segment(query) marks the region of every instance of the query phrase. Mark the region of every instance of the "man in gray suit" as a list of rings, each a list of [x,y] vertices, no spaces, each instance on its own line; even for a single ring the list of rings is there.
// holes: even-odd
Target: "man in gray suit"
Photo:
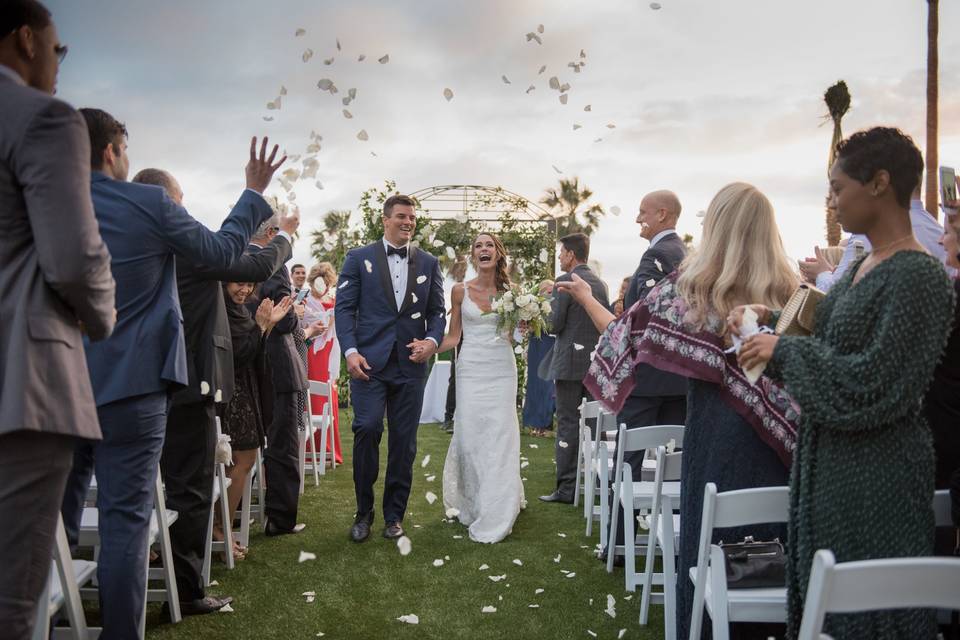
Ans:
[[[49,12],[35,0],[5,0],[0,11],[0,222],[0,291],[4,291],[4,306],[0,314],[0,468],[0,634],[5,638],[31,638],[38,600],[48,576],[58,513],[77,438],[99,439],[101,435],[83,351],[81,331],[94,341],[109,337],[114,325],[114,283],[110,270],[110,257],[100,236],[90,196],[89,144],[83,119],[72,107],[53,98],[59,62],[67,50],[60,42]]]
[[[576,475],[576,458],[579,423],[579,406],[583,398],[590,396],[582,383],[589,367],[591,354],[596,346],[600,335],[589,316],[582,307],[574,302],[569,293],[554,289],[551,323],[556,339],[553,354],[553,372],[556,383],[557,439],[556,447],[557,485],[553,494],[539,497],[541,501],[573,503]],[[565,272],[556,282],[570,281],[574,272],[590,285],[593,295],[604,307],[609,307],[607,287],[586,264],[589,256],[589,237],[579,232],[561,238],[559,256],[561,269]]]

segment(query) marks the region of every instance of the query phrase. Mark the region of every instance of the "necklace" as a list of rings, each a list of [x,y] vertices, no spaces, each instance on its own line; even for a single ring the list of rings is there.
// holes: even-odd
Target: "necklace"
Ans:
[[[878,248],[874,247],[870,253],[874,255],[882,252],[906,240],[910,239],[913,235],[912,230],[911,233],[905,236],[886,244]]]

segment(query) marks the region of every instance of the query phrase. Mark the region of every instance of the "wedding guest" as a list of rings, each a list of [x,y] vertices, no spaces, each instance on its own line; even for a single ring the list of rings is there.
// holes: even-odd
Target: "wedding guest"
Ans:
[[[266,338],[266,350],[272,397],[271,421],[267,426],[268,445],[264,455],[266,490],[265,521],[264,531],[267,536],[301,533],[306,525],[297,522],[301,475],[299,467],[299,429],[303,414],[300,404],[300,395],[307,391],[307,376],[305,360],[298,351],[294,333],[302,334],[297,313],[292,307],[285,317],[276,324]],[[289,272],[285,266],[258,287],[257,295],[248,300],[248,306],[254,313],[261,300],[269,298],[277,305],[293,293]],[[279,231],[276,216],[261,224],[251,239],[248,251],[254,254],[263,250]]]
[[[557,442],[555,447],[556,471],[556,488],[551,494],[539,497],[543,502],[559,502],[572,504],[574,497],[577,449],[575,445],[579,438],[579,408],[582,398],[590,396],[582,381],[590,363],[590,354],[596,345],[599,333],[582,307],[575,305],[567,292],[560,289],[552,299],[551,327],[556,335],[552,367],[556,386]],[[609,307],[606,286],[586,264],[589,257],[590,238],[580,232],[560,238],[559,265],[565,273],[557,279],[557,283],[568,281],[575,276],[588,283],[593,297],[604,307]]]
[[[954,486],[960,486],[960,408],[960,303],[956,307],[952,331],[944,354],[935,370],[933,379],[924,401],[925,414],[932,431],[936,464],[935,469],[935,485],[937,489],[950,488],[952,478]],[[946,265],[955,270],[960,269],[960,243],[957,238],[960,233],[960,201],[943,203],[948,211],[942,242],[946,257]],[[960,278],[954,276],[952,281],[957,299],[960,300]]]
[[[871,249],[869,238],[864,234],[852,234],[849,238],[840,262],[835,268],[825,257],[819,247],[815,247],[816,257],[799,262],[801,273],[807,282],[826,292],[841,279],[853,262]],[[918,241],[930,254],[945,264],[947,256],[939,242],[944,230],[925,209],[921,197],[921,186],[922,176],[918,176],[917,186],[911,195],[909,212],[911,226]],[[834,205],[828,202],[828,208]]]
[[[534,436],[545,436],[547,431],[552,431],[556,404],[556,393],[555,384],[552,379],[544,379],[539,376],[538,372],[540,364],[546,356],[554,347],[556,340],[554,336],[544,332],[539,338],[533,335],[529,335],[527,349],[527,377],[522,410],[522,425],[531,429]]]
[[[933,551],[934,521],[930,499],[934,478],[934,458],[931,434],[923,414],[922,401],[945,345],[954,313],[955,295],[941,263],[924,249],[911,228],[910,198],[923,168],[922,156],[910,138],[897,129],[879,127],[857,133],[838,145],[838,156],[829,176],[839,218],[847,231],[867,234],[873,248],[868,256],[854,263],[818,308],[812,337],[757,335],[748,338],[738,357],[744,369],[766,364],[773,378],[782,380],[802,411],[803,427],[799,434],[791,482],[788,564],[788,637],[795,637],[803,611],[805,593],[814,552],[822,547],[832,550],[839,562],[891,557],[926,556]],[[935,638],[935,616],[929,610],[896,610],[827,617],[824,630],[834,638]],[[762,321],[774,321],[768,305],[754,305]],[[910,505],[891,518],[888,506],[892,505]],[[739,325],[739,314],[730,319],[734,331]]]
[[[77,441],[99,441],[101,434],[81,344],[81,333],[91,340],[105,340],[115,327],[114,284],[110,271],[110,257],[98,231],[89,189],[89,143],[81,116],[69,105],[53,97],[59,65],[66,53],[49,11],[35,0],[7,0],[0,11],[0,223],[5,231],[0,236],[0,288],[3,292],[5,310],[0,332],[3,372],[0,376],[0,523],[0,636],[17,640],[31,638],[40,595],[48,579],[58,513]]]
[[[214,612],[233,600],[227,596],[206,596],[202,570],[213,491],[216,439],[215,404],[229,402],[233,392],[233,361],[227,315],[220,281],[240,280],[265,281],[291,257],[292,235],[299,226],[299,217],[295,214],[280,219],[280,233],[264,251],[254,255],[244,254],[226,269],[206,267],[181,257],[176,260],[177,288],[183,317],[188,379],[187,386],[173,394],[161,458],[161,470],[168,508],[177,511],[179,517],[170,528],[171,547],[182,615],[196,615]],[[183,206],[183,191],[175,178],[166,171],[148,167],[132,178],[134,183],[153,185],[162,188],[176,205]],[[234,553],[243,556],[239,545]]]
[[[305,266],[299,263],[293,265],[290,270],[291,276],[291,280],[294,295],[296,295],[302,290],[307,279],[307,272]]]
[[[305,301],[305,314],[301,324],[305,327],[314,322],[321,322],[324,328],[323,333],[313,338],[308,346],[308,379],[331,384],[332,410],[333,423],[328,435],[327,452],[333,453],[337,464],[342,464],[343,460],[340,444],[339,425],[339,401],[336,385],[339,378],[341,354],[336,334],[334,319],[337,274],[332,264],[328,262],[322,262],[312,267],[306,281],[310,291]],[[328,399],[321,396],[311,395],[311,412],[313,416],[321,416]],[[318,431],[315,435],[314,451],[319,451],[321,435]]]
[[[623,279],[619,290],[618,297],[615,301],[613,307],[613,313],[617,316],[621,315],[625,310],[624,303],[624,299],[630,285],[633,280],[632,276],[628,276]]]
[[[704,485],[713,481],[720,491],[787,485],[789,464],[796,437],[797,410],[786,393],[766,376],[751,384],[732,356],[725,353],[730,343],[724,320],[730,311],[747,300],[762,299],[772,308],[781,308],[798,285],[777,229],[773,206],[759,190],[745,183],[733,183],[718,191],[705,213],[701,245],[670,275],[618,319],[591,300],[581,282],[563,286],[586,308],[597,327],[605,329],[584,384],[610,411],[622,411],[636,382],[635,370],[643,364],[686,376],[688,386],[682,472],[681,521],[677,575],[685,577],[696,564]],[[786,539],[784,526],[761,525],[716,531],[713,542],[739,540],[750,534],[757,540]],[[677,638],[688,637],[694,585],[685,578],[677,581]],[[750,629],[747,634],[782,635],[782,630]]]
[[[258,154],[253,138],[246,170],[247,187],[218,232],[210,231],[169,198],[161,187],[128,183],[127,129],[111,115],[99,109],[82,109],[90,140],[93,203],[100,230],[111,256],[119,320],[109,340],[84,345],[103,441],[78,445],[63,505],[63,517],[71,542],[75,544],[91,475],[97,470],[100,548],[97,571],[104,639],[137,637],[144,605],[149,524],[153,510],[156,474],[164,439],[170,394],[189,383],[184,336],[175,278],[175,256],[219,268],[226,268],[240,256],[251,233],[271,212],[261,194],[282,162],[273,164],[278,147],[267,158],[265,138]]]
[[[257,451],[266,441],[267,414],[273,401],[269,396],[270,382],[264,379],[266,372],[265,337],[276,324],[284,318],[290,309],[292,299],[287,297],[275,306],[270,298],[262,300],[253,315],[245,304],[253,291],[255,284],[251,282],[226,282],[222,287],[232,346],[234,393],[222,407],[222,431],[231,437],[233,464],[225,468],[232,484],[228,488],[228,513],[235,513],[244,493],[247,477],[254,465]],[[223,540],[223,531],[218,522],[217,538]]]

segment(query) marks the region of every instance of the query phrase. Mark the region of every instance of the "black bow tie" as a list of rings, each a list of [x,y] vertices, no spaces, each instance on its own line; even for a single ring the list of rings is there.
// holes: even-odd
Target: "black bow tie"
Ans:
[[[407,247],[398,248],[388,245],[387,248],[387,256],[397,255],[401,257],[399,258],[406,259],[407,257],[408,251]]]

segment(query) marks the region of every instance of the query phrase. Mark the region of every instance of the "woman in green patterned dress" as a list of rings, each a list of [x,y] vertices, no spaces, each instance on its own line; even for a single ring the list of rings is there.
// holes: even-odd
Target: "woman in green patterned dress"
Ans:
[[[799,438],[792,465],[788,554],[788,639],[798,632],[813,555],[819,549],[831,549],[839,562],[878,558],[933,555],[934,520],[931,504],[934,487],[934,458],[931,433],[921,411],[921,401],[944,347],[952,319],[954,294],[942,265],[922,248],[911,231],[908,202],[923,170],[922,156],[909,137],[894,128],[876,128],[856,133],[838,146],[838,158],[830,173],[831,193],[845,231],[866,234],[874,250],[854,264],[817,308],[814,334],[810,337],[756,335],[747,340],[738,357],[744,369],[767,362],[769,375],[782,381],[801,409]],[[825,631],[836,639],[933,638],[937,634],[932,613],[919,609],[827,616]],[[776,320],[773,311],[758,305],[753,307],[767,324]],[[743,307],[730,314],[731,330],[738,333]]]

